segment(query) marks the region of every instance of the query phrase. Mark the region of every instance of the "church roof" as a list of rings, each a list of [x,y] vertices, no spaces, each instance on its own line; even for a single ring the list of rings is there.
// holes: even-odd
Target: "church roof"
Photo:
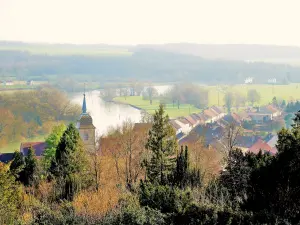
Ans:
[[[93,120],[91,116],[87,113],[83,114],[81,114],[80,119],[78,121],[79,123],[79,127],[77,128],[95,128],[95,126],[93,124]]]
[[[87,113],[86,96],[84,91],[84,95],[82,107],[82,112],[80,118],[79,117],[77,128],[84,128],[95,129],[95,126],[93,124],[93,120],[91,116]]]

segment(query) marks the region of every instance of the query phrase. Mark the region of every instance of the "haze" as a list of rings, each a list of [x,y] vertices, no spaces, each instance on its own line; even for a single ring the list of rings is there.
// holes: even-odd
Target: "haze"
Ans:
[[[297,30],[297,23],[300,19],[298,11],[300,5],[299,1],[293,0],[288,1],[260,0],[247,1],[235,0],[218,1],[214,0],[191,0],[185,1],[163,0],[153,0],[149,1],[133,0],[120,1],[114,0],[87,0],[83,1],[65,0],[0,0],[0,40],[32,42],[67,43],[88,44],[96,43],[115,44],[153,44],[183,42],[218,44],[260,44],[293,45],[300,46],[300,34]]]

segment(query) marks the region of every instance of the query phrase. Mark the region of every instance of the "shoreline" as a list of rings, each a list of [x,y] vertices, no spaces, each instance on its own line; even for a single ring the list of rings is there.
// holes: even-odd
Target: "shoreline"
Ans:
[[[111,103],[123,105],[130,106],[138,110],[142,111],[145,110],[141,108],[131,104],[117,101],[115,100],[110,100],[105,102],[110,102]]]

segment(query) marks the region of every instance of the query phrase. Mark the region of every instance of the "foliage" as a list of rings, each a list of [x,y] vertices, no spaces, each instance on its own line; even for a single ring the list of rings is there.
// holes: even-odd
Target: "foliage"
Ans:
[[[208,104],[208,91],[201,87],[201,86],[190,83],[181,83],[183,84],[178,84],[173,86],[164,94],[166,99],[167,99],[168,103],[173,103],[173,108],[175,103],[179,109],[181,104],[189,104],[193,105],[198,108],[203,108],[207,106]]]
[[[0,202],[0,223],[3,224],[12,224],[18,221],[22,202],[22,189],[15,181],[14,177],[10,174],[8,165],[3,165],[5,164],[0,163],[0,197],[1,195]]]
[[[221,187],[225,187],[229,194],[230,200],[235,206],[240,205],[246,201],[248,197],[248,192],[252,185],[250,181],[251,174],[255,171],[259,169],[260,167],[268,165],[272,157],[267,154],[263,154],[261,151],[256,155],[252,153],[246,153],[245,156],[241,150],[237,149],[238,150],[230,150],[226,168],[221,174],[219,180]]]
[[[13,176],[14,174],[15,179],[18,181],[24,182],[24,171],[25,163],[24,158],[22,153],[18,151],[15,151],[13,157],[13,159],[10,165],[10,171]]]
[[[255,102],[258,103],[259,103],[261,99],[261,97],[259,93],[258,94],[257,90],[253,89],[250,89],[247,94],[247,97],[248,101],[252,103],[252,106]]]
[[[166,185],[160,185],[152,184],[149,182],[141,182],[140,188],[139,199],[141,206],[147,206],[151,208],[159,210],[163,213],[181,213],[185,212],[188,207],[192,204],[192,196],[190,190],[183,190]]]
[[[61,194],[60,198],[67,199],[71,199],[74,197],[75,193],[79,191],[84,184],[82,182],[86,177],[84,176],[87,166],[87,157],[78,131],[72,122],[67,128],[63,134],[59,143],[56,150],[55,158],[51,164],[51,170],[56,179],[60,194]]]
[[[300,102],[298,101],[294,102],[289,102],[286,107],[285,111],[288,113],[294,113],[298,111],[299,109],[300,111]]]
[[[56,149],[65,130],[66,130],[66,126],[63,124],[61,124],[53,127],[51,132],[48,136],[45,141],[47,146],[43,154],[43,164],[44,168],[46,171],[50,168],[51,162],[52,161],[53,161],[55,157]]]
[[[235,97],[233,93],[231,92],[227,92],[224,97],[224,101],[227,108],[228,114],[230,114],[231,110],[232,107],[235,101]]]
[[[39,177],[38,164],[35,153],[34,149],[31,146],[28,151],[27,155],[25,158],[24,177],[24,185],[29,186],[31,186],[37,184],[38,182]]]
[[[9,143],[14,142],[18,142],[21,140],[33,138],[33,137],[48,134],[51,130],[52,126],[59,121],[74,121],[79,112],[79,108],[68,99],[67,95],[49,86],[44,86],[39,89],[26,92],[16,92],[7,94],[3,93],[0,94],[0,114],[3,115],[0,124],[0,136],[1,138],[0,145],[4,146]]]
[[[176,167],[173,173],[173,184],[181,188],[191,187],[192,188],[196,187],[200,187],[201,183],[201,181],[200,170],[196,168],[191,168],[190,161],[189,153],[188,151],[188,147],[186,146],[184,152],[183,150],[183,146],[181,146],[181,150],[176,160]]]
[[[153,122],[152,127],[149,132],[149,137],[145,147],[149,150],[151,155],[149,160],[146,162],[147,178],[149,181],[154,182],[161,184],[166,184],[168,181],[168,177],[171,173],[175,165],[174,156],[177,145],[175,133],[169,122],[168,114],[166,116],[163,105],[160,105],[159,110],[156,111],[153,117]]]

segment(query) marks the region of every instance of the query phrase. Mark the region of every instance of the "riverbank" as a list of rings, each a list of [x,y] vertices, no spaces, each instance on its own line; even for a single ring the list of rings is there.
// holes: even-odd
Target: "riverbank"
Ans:
[[[151,105],[149,100],[144,100],[143,97],[139,96],[129,96],[127,97],[117,97],[112,100],[114,102],[118,104],[124,104],[132,107],[139,110],[144,110],[149,113],[152,114],[159,108],[160,101],[156,99],[152,101]],[[193,113],[197,113],[202,112],[200,111],[202,110],[197,108],[192,105],[186,104],[180,104],[179,109],[177,105],[178,104],[166,104],[166,105],[165,109],[170,118],[175,118],[189,115]]]

